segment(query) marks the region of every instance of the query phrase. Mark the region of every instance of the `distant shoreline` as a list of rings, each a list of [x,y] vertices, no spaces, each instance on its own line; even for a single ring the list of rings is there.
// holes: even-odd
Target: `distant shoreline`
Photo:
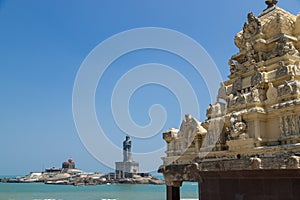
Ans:
[[[25,176],[1,176],[0,181],[2,183],[40,183],[58,185],[88,186],[92,185],[123,184],[137,185],[140,184],[163,185],[164,181],[148,173],[130,174],[129,173],[130,177],[118,178],[115,173],[102,174],[100,173],[88,173],[78,169],[73,169],[51,168],[53,169],[48,169],[43,172],[32,172]]]

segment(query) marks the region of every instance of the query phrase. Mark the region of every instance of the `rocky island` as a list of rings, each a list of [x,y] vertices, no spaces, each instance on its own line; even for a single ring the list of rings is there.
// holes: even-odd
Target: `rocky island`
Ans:
[[[96,185],[107,184],[164,184],[164,181],[151,175],[150,173],[139,173],[139,163],[132,160],[131,143],[130,137],[126,135],[126,139],[123,143],[123,162],[116,162],[116,167],[115,172],[110,173],[106,174],[98,173],[91,173],[85,172],[79,169],[75,168],[75,163],[71,157],[66,161],[62,163],[62,168],[48,168],[43,172],[32,172],[27,175],[23,177],[8,178],[4,178],[0,179],[0,182],[11,183],[23,183],[42,182],[46,184],[75,185],[74,186]]]
[[[164,184],[164,181],[151,175],[150,173],[138,173],[134,174],[128,173],[122,177],[119,177],[115,172],[106,174],[98,173],[89,173],[75,168],[75,164],[72,158],[69,158],[68,161],[62,163],[62,168],[48,168],[43,172],[32,172],[27,175],[23,177],[8,178],[4,178],[0,179],[0,182],[5,183],[26,183],[41,182],[47,184],[69,185],[80,186],[90,185],[113,184]]]

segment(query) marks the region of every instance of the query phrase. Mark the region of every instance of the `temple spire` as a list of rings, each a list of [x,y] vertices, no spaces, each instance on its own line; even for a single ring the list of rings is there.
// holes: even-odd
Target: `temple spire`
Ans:
[[[265,2],[268,6],[268,8],[270,8],[274,6],[278,3],[278,0],[266,0]]]

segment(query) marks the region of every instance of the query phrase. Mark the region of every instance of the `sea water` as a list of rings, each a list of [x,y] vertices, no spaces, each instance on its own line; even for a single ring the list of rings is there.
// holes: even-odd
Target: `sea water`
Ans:
[[[165,185],[108,185],[86,186],[79,186],[57,185],[48,185],[41,183],[0,183],[0,200],[165,200],[166,192]],[[198,193],[198,187],[197,183],[185,183],[181,189],[181,199],[197,199]]]

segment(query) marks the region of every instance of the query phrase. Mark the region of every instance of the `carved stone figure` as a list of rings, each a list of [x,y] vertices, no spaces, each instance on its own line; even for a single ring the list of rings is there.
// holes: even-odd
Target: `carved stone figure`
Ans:
[[[300,157],[298,156],[293,156],[289,157],[286,163],[286,167],[289,169],[298,169],[300,168],[299,165]]]
[[[299,54],[298,50],[294,47],[293,43],[288,41],[288,39],[284,37],[282,37],[277,43],[275,49],[269,54],[268,59],[274,58],[278,56],[282,56],[287,54],[292,55],[299,55]]]
[[[244,47],[244,42],[245,42],[243,38],[242,33],[241,35],[240,33],[236,35],[234,41],[235,45],[240,49],[242,49],[243,45]]]
[[[260,98],[259,91],[255,86],[254,88],[252,88],[251,96],[252,98],[252,102],[260,102]]]
[[[260,21],[256,18],[252,12],[250,13],[249,13],[247,17],[248,19],[248,23],[245,23],[243,29],[243,36],[246,40],[247,39],[255,35],[261,31],[261,25]]]
[[[221,106],[219,102],[217,102],[213,107],[213,116],[217,116],[221,114],[222,114]]]
[[[223,113],[225,108],[225,104],[220,102],[216,102],[215,104],[210,104],[207,110],[206,115],[208,119],[218,116],[219,116]]]
[[[246,129],[246,123],[243,122],[240,118],[241,118],[237,113],[233,112],[230,117],[230,128],[229,126],[230,134],[230,138],[232,139],[236,139],[241,135],[239,134],[245,133]]]
[[[274,6],[278,3],[278,0],[266,0],[265,2],[268,6],[268,8],[270,8]]]
[[[269,88],[268,89],[266,94],[267,98],[267,103],[272,103],[276,102],[278,95],[277,89],[274,87],[272,83],[268,83]]]
[[[260,62],[265,60],[266,58],[265,59],[266,55],[264,52],[258,52],[258,61]]]
[[[259,85],[262,81],[263,77],[262,75],[258,70],[257,66],[256,65],[254,69],[256,71],[255,76],[254,74],[251,78],[251,85],[254,86]]]
[[[280,118],[280,125],[281,135],[282,137],[286,137],[296,135],[297,131],[296,123],[296,119],[294,115],[288,115],[290,116],[285,116]]]
[[[236,65],[231,58],[228,62],[228,64],[230,67],[230,73],[233,74],[237,71],[237,69]]]
[[[243,78],[239,77],[238,78],[233,84],[232,92],[234,95],[237,94],[238,91],[242,90],[242,79]]]
[[[177,137],[177,132],[178,134],[179,130],[174,128],[171,128],[171,129],[163,133],[163,139],[169,144],[173,139]]]
[[[227,103],[227,107],[228,109],[232,107],[235,103],[233,102],[234,98],[234,96],[235,95],[231,94],[227,97],[226,101]]]
[[[293,77],[292,78],[292,82],[290,84],[292,88],[292,94],[294,95],[295,94],[299,94],[300,93],[299,88],[300,88],[299,84],[295,81]]]
[[[285,125],[284,127],[284,121],[283,117],[280,117],[279,121],[280,119],[279,123],[281,135],[281,137],[284,136],[285,132],[285,127],[284,129]]]
[[[291,85],[286,81],[285,81],[284,85],[279,86],[278,88],[278,92],[280,96],[282,96],[291,95],[293,91],[293,89]]]
[[[289,118],[290,117],[286,116],[282,119],[284,119],[284,127],[285,125],[284,129],[285,127],[285,131],[284,134],[285,132],[285,136],[289,136],[290,135],[289,130]]]
[[[296,135],[297,131],[296,122],[296,117],[293,115],[289,115],[291,116],[285,116],[280,118],[280,125],[281,137],[286,137],[294,135]]]
[[[206,131],[195,118],[188,114],[185,115],[185,120],[183,120],[181,126],[180,125],[180,130],[178,134],[185,140],[183,142],[182,140],[183,149],[188,148],[194,140],[196,134],[202,134]]]
[[[243,104],[242,105],[247,103],[247,99],[245,94],[244,93],[240,93],[237,97],[237,101],[239,104]]]
[[[209,104],[209,106],[206,111],[206,116],[209,120],[211,117],[211,116],[213,108],[212,104]]]
[[[295,64],[291,66],[291,72],[290,72],[292,76],[298,75],[300,70],[299,67],[299,61],[297,61],[294,63]]]
[[[285,65],[283,61],[280,61],[279,63],[279,67],[276,72],[276,78],[286,75],[287,75],[288,71],[287,67],[285,66],[283,65]]]
[[[241,64],[237,61],[235,63],[238,73],[239,71],[243,72],[247,71],[247,68],[243,66],[245,65]],[[245,62],[247,61],[246,59]]]
[[[226,91],[226,86],[222,83],[220,83],[220,87],[218,91],[218,94],[217,99],[218,97],[217,101],[219,101],[219,99],[221,99],[226,100],[227,96]]]
[[[282,46],[283,52],[281,53],[286,54],[287,54],[287,53],[291,55],[298,55],[299,53],[297,49],[295,47],[292,42],[288,42],[288,39],[286,38],[282,38],[280,41],[280,42]]]
[[[250,158],[250,165],[252,170],[261,169],[262,169],[262,162],[260,158],[254,157],[255,158]]]
[[[224,123],[222,119],[218,118],[216,119],[211,119],[209,122],[209,127],[208,132],[206,138],[207,136],[207,141],[206,141],[208,145],[215,145],[218,141],[222,132],[223,125]]]
[[[296,125],[294,116],[290,116],[290,126],[291,130],[290,131],[291,135],[295,135],[296,133]]]
[[[255,52],[252,45],[249,43],[247,41],[245,46],[246,48],[246,60],[250,62],[251,64],[254,60],[255,63]]]

